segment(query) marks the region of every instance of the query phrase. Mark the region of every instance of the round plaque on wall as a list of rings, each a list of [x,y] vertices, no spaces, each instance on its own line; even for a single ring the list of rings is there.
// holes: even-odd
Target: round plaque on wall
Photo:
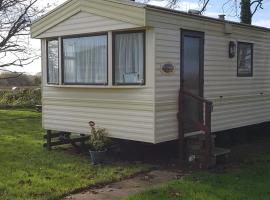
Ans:
[[[175,71],[175,66],[171,63],[168,62],[168,63],[161,64],[161,72],[164,74],[169,75],[174,73]]]

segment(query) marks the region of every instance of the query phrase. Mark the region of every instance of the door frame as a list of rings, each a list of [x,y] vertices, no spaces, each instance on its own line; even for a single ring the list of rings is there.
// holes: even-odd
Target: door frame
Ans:
[[[188,36],[198,38],[202,39],[201,40],[200,46],[201,50],[200,55],[199,77],[199,96],[203,98],[204,96],[204,51],[205,37],[205,33],[203,32],[191,30],[184,29],[180,29],[181,34],[180,38],[181,40],[180,45],[181,43],[180,58],[180,89],[183,89],[184,83],[184,54],[183,56],[184,48],[184,44],[183,46],[184,40],[184,36]]]
[[[187,36],[200,39],[200,46],[199,65],[199,84],[198,88],[199,92],[199,96],[203,98],[204,96],[204,46],[205,36],[204,32],[194,31],[192,30],[180,29],[181,33],[181,42],[180,63],[180,90],[184,89],[184,45],[184,37]],[[198,102],[199,108],[198,112],[199,117],[198,115],[200,121],[203,121],[203,109],[204,111],[203,105],[201,106],[200,102]],[[194,130],[187,130],[186,133],[196,131],[197,128],[195,126]]]

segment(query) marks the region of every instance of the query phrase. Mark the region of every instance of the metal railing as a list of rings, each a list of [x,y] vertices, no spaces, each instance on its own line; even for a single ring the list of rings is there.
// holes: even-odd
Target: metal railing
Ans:
[[[184,99],[185,97],[189,97],[193,99],[199,103],[200,106],[202,103],[202,109],[203,115],[202,120],[195,122],[197,130],[198,129],[204,132],[206,138],[205,147],[205,156],[207,161],[210,165],[211,159],[212,146],[211,125],[211,114],[213,110],[213,103],[210,101],[192,93],[183,89],[182,88],[179,92],[179,109],[178,113],[179,127],[179,134],[180,160],[183,161],[185,160],[185,120],[187,120],[187,116],[185,119],[184,104]]]

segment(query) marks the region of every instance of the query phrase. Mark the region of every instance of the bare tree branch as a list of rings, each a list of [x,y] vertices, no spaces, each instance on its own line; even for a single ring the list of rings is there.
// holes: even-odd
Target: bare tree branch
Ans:
[[[203,0],[203,6],[202,7],[200,11],[201,13],[205,12],[208,5],[210,1],[211,0]],[[202,0],[201,0],[201,1],[202,1]]]
[[[251,13],[252,16],[257,12],[259,8],[262,9],[263,9],[262,4],[263,6],[263,0],[253,0],[255,1],[251,2],[251,7],[255,4],[256,4],[254,9]]]
[[[30,25],[32,21],[37,17],[44,13],[47,7],[43,8],[39,8],[36,4],[38,0],[0,0],[0,68],[12,67],[17,66],[22,67],[30,63],[39,58],[38,51],[30,47]]]

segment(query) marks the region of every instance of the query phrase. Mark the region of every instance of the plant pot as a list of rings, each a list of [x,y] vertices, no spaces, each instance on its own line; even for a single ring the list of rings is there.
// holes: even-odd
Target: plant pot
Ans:
[[[107,149],[103,151],[93,151],[89,150],[90,156],[91,156],[91,160],[93,165],[99,164],[103,162],[104,162],[106,155]]]

